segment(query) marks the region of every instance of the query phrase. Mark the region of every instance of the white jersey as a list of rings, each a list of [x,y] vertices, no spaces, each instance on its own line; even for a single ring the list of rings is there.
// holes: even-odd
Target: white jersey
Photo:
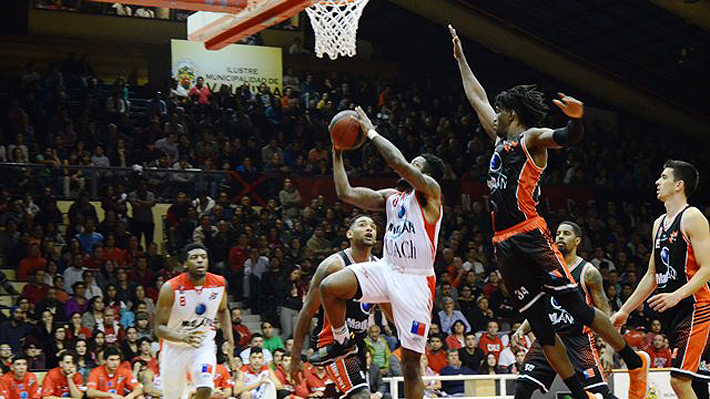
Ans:
[[[203,345],[213,345],[216,332],[215,324],[218,310],[226,292],[226,283],[224,277],[208,272],[203,286],[194,286],[185,272],[168,281],[174,292],[174,299],[167,327],[173,330],[184,333],[198,331],[204,333]],[[171,345],[189,347],[186,343],[170,341],[164,341]]]
[[[434,275],[434,262],[443,212],[441,207],[439,217],[434,225],[427,222],[415,190],[410,193],[398,193],[389,196],[386,201],[387,226],[385,231],[383,251],[384,255],[383,260],[395,269],[406,274]]]

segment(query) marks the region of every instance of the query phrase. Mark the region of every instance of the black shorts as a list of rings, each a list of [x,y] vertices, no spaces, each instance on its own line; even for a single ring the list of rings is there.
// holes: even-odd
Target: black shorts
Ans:
[[[567,269],[565,260],[552,239],[544,219],[539,216],[501,232],[497,232],[493,239],[497,264],[503,280],[504,286],[512,300],[514,305],[521,313],[542,297],[543,293],[548,293],[554,296],[578,290],[577,286]]]
[[[603,370],[591,334],[583,334],[561,338],[566,347],[568,356],[581,381],[584,388],[594,393],[602,393],[609,389],[607,383],[604,379]],[[543,393],[548,392],[557,374],[547,360],[541,347],[536,340],[528,351],[521,371],[518,377],[519,382],[526,381],[538,386]]]
[[[338,359],[332,363],[326,366],[326,372],[334,383],[341,394],[340,398],[346,398],[353,394],[361,391],[365,389],[369,389],[365,375],[365,352],[367,349],[363,339],[356,339],[358,347],[358,353],[347,357]]]
[[[675,348],[672,353],[671,374],[683,375],[710,382],[710,349],[708,335],[710,331],[710,304],[683,304],[667,310],[660,314],[661,320],[671,333],[669,339],[670,348]]]

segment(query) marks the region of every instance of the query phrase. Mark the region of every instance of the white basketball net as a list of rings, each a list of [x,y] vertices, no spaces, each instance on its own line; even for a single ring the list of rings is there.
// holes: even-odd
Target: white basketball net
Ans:
[[[360,17],[364,8],[369,0],[322,0],[315,3],[306,10],[315,34],[315,53],[321,59],[325,52],[333,61],[340,55],[353,57],[356,53],[356,36]]]

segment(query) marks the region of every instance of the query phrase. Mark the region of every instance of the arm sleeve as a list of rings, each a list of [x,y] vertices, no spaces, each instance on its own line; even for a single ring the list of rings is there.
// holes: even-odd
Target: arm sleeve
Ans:
[[[570,119],[566,127],[562,128],[555,129],[553,132],[553,138],[556,143],[561,146],[566,146],[577,143],[582,139],[584,132],[584,128],[582,120],[574,118],[576,119]]]

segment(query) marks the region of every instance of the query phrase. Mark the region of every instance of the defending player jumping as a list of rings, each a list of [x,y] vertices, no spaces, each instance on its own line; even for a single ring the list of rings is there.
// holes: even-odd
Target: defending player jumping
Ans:
[[[660,178],[656,181],[657,198],[663,202],[667,212],[654,221],[652,241],[653,245],[647,271],[634,292],[612,318],[613,325],[620,327],[624,325],[630,313],[637,308],[655,291],[656,295],[650,298],[648,303],[653,310],[660,313],[661,321],[671,332],[670,346],[677,349],[673,354],[671,373],[671,386],[679,399],[697,398],[690,380],[710,381],[710,375],[705,367],[699,368],[700,364],[710,362],[707,344],[710,327],[710,289],[708,285],[710,278],[710,232],[707,219],[698,209],[689,205],[687,199],[698,187],[699,177],[697,169],[686,161],[670,160],[665,163]],[[707,383],[704,387],[703,397],[707,397]]]
[[[409,399],[422,399],[424,387],[420,374],[420,357],[425,351],[434,298],[435,276],[433,267],[442,215],[441,189],[439,183],[444,175],[444,162],[430,153],[418,156],[408,163],[402,154],[390,141],[378,134],[368,116],[358,107],[359,122],[370,140],[387,162],[413,189],[403,192],[392,189],[375,190],[363,187],[351,187],[344,168],[341,151],[333,151],[333,172],[338,197],[346,202],[368,210],[386,210],[387,220],[383,249],[384,255],[380,261],[355,264],[325,278],[320,285],[321,297],[326,316],[331,323],[335,342],[324,347],[309,359],[313,365],[326,364],[357,351],[357,347],[346,323],[346,317],[348,300],[353,299],[367,303],[390,303],[395,324],[402,347],[403,374],[405,381],[405,396]]]
[[[588,305],[568,271],[563,257],[555,246],[545,221],[536,211],[540,193],[539,180],[547,164],[548,149],[559,149],[578,142],[583,137],[583,103],[560,93],[560,100],[552,100],[570,119],[566,127],[557,129],[534,127],[543,122],[548,110],[541,93],[532,86],[521,85],[500,93],[495,100],[496,110],[490,105],[486,92],[475,77],[465,58],[460,41],[453,27],[448,26],[452,36],[454,56],[458,63],[467,97],[477,114],[482,126],[496,146],[490,162],[488,186],[490,187],[494,233],[493,241],[497,262],[504,284],[516,307],[527,319],[548,360],[570,389],[575,399],[583,399],[592,395],[585,391],[566,353],[565,347],[549,320],[542,297],[547,292],[577,321],[589,327],[616,350],[628,366],[630,378],[629,399],[645,398],[650,358],[645,352],[634,352],[604,314]]]
[[[604,379],[603,370],[595,345],[595,340],[589,329],[578,322],[550,296],[545,294],[540,300],[545,302],[548,314],[555,330],[562,340],[567,349],[567,354],[582,382],[583,388],[592,393],[599,394],[605,399],[616,399]],[[582,228],[572,221],[563,221],[558,227],[556,237],[556,246],[564,256],[570,272],[575,281],[579,281],[579,287],[587,302],[607,315],[612,311],[604,291],[602,275],[593,265],[577,255],[577,248],[582,240]],[[538,341],[535,341],[526,355],[524,364],[516,382],[515,399],[530,399],[535,390],[539,389],[544,393],[548,392],[554,380],[556,373],[547,360]],[[526,319],[511,338],[518,343],[532,329]]]
[[[187,385],[187,373],[196,390],[195,397],[199,399],[208,399],[211,394],[216,366],[215,321],[218,317],[222,332],[230,348],[230,354],[234,347],[231,320],[227,306],[226,283],[224,277],[207,272],[209,261],[206,248],[200,244],[192,243],[184,247],[181,253],[181,259],[187,271],[163,284],[160,291],[156,311],[156,336],[161,339],[160,372],[164,398],[169,399],[177,399],[182,395]]]
[[[319,286],[322,280],[328,276],[354,264],[378,260],[370,253],[376,241],[376,223],[367,215],[358,215],[352,219],[346,235],[350,243],[350,247],[330,256],[321,262],[311,280],[310,287],[302,308],[298,316],[293,337],[294,341],[291,368],[292,378],[297,382],[301,368],[301,353],[304,339],[307,333],[312,319],[321,307]],[[367,349],[364,340],[367,335],[368,322],[371,305],[350,299],[347,303],[346,317],[348,326],[354,336],[354,341],[358,348],[358,353],[336,360],[327,366],[326,370],[342,394],[343,398],[347,397],[357,399],[370,399],[370,394],[367,382],[365,378],[366,368],[365,353]],[[329,321],[323,317],[318,324],[323,323],[318,339],[318,348],[333,344],[333,334]]]

